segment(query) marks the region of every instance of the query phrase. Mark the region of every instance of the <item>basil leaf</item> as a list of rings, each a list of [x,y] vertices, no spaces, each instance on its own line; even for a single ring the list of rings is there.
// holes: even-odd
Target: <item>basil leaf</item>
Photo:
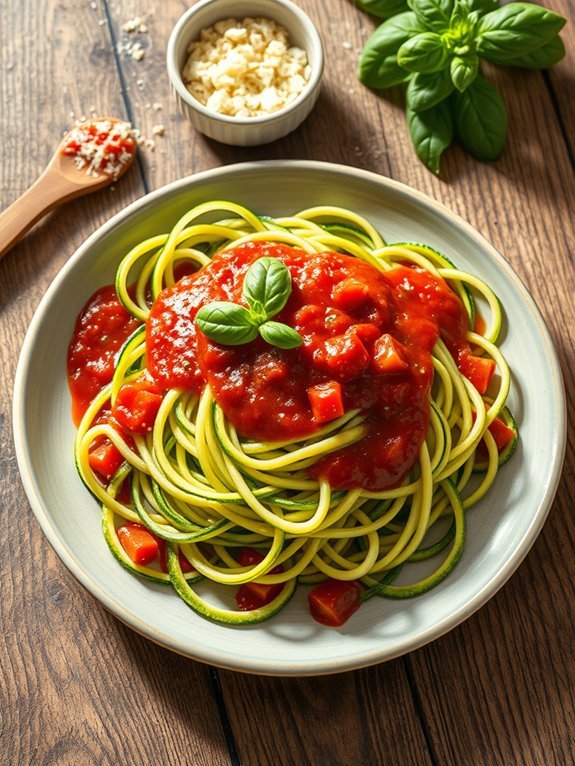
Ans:
[[[486,161],[495,160],[501,152],[505,142],[507,130],[507,115],[505,105],[502,98],[497,89],[479,73],[474,81],[463,93],[456,92],[452,95],[456,138],[466,150],[479,159]]]
[[[291,349],[299,346],[303,343],[302,338],[296,330],[285,324],[274,321],[268,321],[259,326],[259,332],[263,339],[268,343],[283,349]]]
[[[462,92],[468,88],[474,80],[477,75],[479,66],[479,59],[475,54],[471,53],[464,56],[455,56],[450,63],[450,76],[454,86],[458,91]]]
[[[454,0],[406,0],[409,6],[423,26],[430,31],[443,31],[448,28],[450,19],[454,6]]]
[[[533,52],[556,36],[566,22],[563,17],[543,7],[529,3],[515,2],[501,7],[483,16],[479,22],[477,32],[477,51],[479,55],[496,64],[505,64],[512,58],[525,55]]]
[[[240,345],[248,342],[257,337],[258,330],[248,309],[241,305],[229,302],[213,302],[200,308],[196,316],[196,322],[199,328],[207,337],[216,342],[227,345]]]
[[[408,10],[408,8],[406,0],[355,0],[355,5],[373,16],[380,18],[387,18]]]
[[[453,124],[448,102],[443,101],[432,108],[421,112],[415,112],[407,107],[407,115],[411,139],[418,157],[431,171],[438,175],[440,171],[440,158],[443,151],[451,144],[453,136]]]
[[[474,11],[478,11],[481,13],[486,13],[495,9],[499,4],[499,0],[467,0],[467,4],[470,10]]]
[[[397,55],[397,60],[399,65],[411,72],[428,73],[437,72],[443,68],[447,59],[447,50],[441,38],[438,34],[431,32],[423,32],[407,40],[400,48]]]
[[[285,305],[291,292],[291,276],[287,267],[278,258],[262,257],[253,263],[248,270],[244,279],[243,288],[243,294],[254,315],[260,320],[264,320],[278,313]]]
[[[545,44],[531,53],[509,59],[505,63],[509,66],[521,67],[528,69],[549,69],[564,57],[565,53],[565,48],[562,40],[558,35]]]
[[[397,52],[403,43],[411,37],[421,31],[421,27],[415,15],[411,12],[406,12],[393,17],[382,23],[367,40],[360,58],[358,76],[360,81],[368,87],[375,89],[382,89],[392,87],[406,81],[410,76],[397,62]]]
[[[448,70],[444,69],[437,73],[429,74],[415,73],[409,82],[406,95],[408,107],[412,110],[417,112],[426,110],[431,108],[448,97],[454,89],[454,86]]]

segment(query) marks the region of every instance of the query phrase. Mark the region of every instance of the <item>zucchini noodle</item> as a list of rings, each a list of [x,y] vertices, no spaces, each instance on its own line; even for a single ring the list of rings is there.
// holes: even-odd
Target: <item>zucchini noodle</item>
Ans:
[[[147,239],[132,249],[119,264],[115,284],[118,297],[129,313],[141,323],[117,355],[114,377],[89,406],[79,426],[75,446],[76,463],[82,479],[103,508],[102,529],[113,554],[126,569],[152,581],[170,583],[190,607],[209,619],[234,626],[267,620],[287,603],[298,584],[317,584],[327,577],[343,581],[360,580],[364,587],[362,599],[376,595],[403,599],[424,593],[446,577],[463,554],[466,511],[484,497],[517,443],[516,425],[505,405],[510,385],[510,371],[496,344],[502,323],[501,306],[491,289],[476,277],[456,268],[447,258],[426,245],[414,243],[387,244],[369,222],[350,210],[325,205],[280,218],[261,217],[232,202],[204,202],[186,213],[170,232]],[[385,272],[407,263],[443,279],[461,300],[474,330],[477,298],[488,307],[488,326],[482,334],[471,330],[466,337],[475,354],[493,359],[497,372],[486,397],[463,376],[441,339],[434,345],[429,427],[415,464],[402,484],[386,490],[334,489],[325,478],[314,479],[307,470],[329,453],[360,442],[367,430],[360,409],[349,411],[304,438],[265,443],[243,438],[226,418],[207,382],[200,395],[177,387],[166,391],[152,429],[145,435],[126,438],[111,425],[96,418],[101,409],[113,405],[123,384],[136,379],[146,368],[145,328],[151,305],[164,288],[175,284],[178,265],[188,263],[196,270],[208,264],[213,255],[232,246],[254,241],[286,244],[309,253],[329,251],[351,255]],[[284,586],[269,604],[243,612],[207,600],[195,584],[201,580],[234,587],[249,582]],[[166,544],[166,567],[135,565],[121,547],[116,530],[127,521],[142,524]],[[89,465],[90,448],[101,438],[110,439],[125,461],[105,487]],[[409,585],[391,584],[401,570],[409,572],[409,563],[438,560],[423,578]],[[488,428],[497,416],[516,436],[500,453]],[[261,553],[260,562],[241,567],[234,554],[246,545]],[[131,501],[119,489],[128,483]]]

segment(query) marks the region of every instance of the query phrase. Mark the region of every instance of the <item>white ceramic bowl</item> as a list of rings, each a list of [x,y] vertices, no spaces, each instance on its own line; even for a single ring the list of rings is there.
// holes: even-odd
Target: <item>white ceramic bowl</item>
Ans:
[[[196,129],[213,139],[226,144],[246,146],[265,144],[281,138],[297,128],[310,113],[318,97],[324,63],[323,46],[319,33],[310,18],[291,0],[244,0],[240,3],[235,0],[199,0],[180,18],[169,39],[167,51],[167,68],[173,91],[180,110]],[[254,16],[272,19],[287,30],[291,44],[306,51],[311,71],[309,81],[295,100],[285,107],[269,115],[247,118],[242,118],[220,114],[207,108],[190,93],[183,80],[181,73],[187,59],[189,43],[199,38],[201,30],[222,19],[231,18],[241,19]]]
[[[560,475],[566,439],[565,399],[560,367],[548,333],[535,304],[513,270],[485,239],[450,211],[419,192],[391,180],[359,169],[309,161],[234,164],[197,174],[164,187],[134,202],[95,232],[68,261],[46,293],[31,324],[22,349],[14,390],[14,434],[22,480],[33,510],[54,550],[79,581],[108,609],[137,632],[183,655],[236,670],[277,675],[325,674],[367,666],[406,653],[444,634],[478,609],[506,582],[533,544],[551,506]],[[501,348],[512,368],[513,382],[508,403],[518,422],[521,435],[516,453],[502,469],[488,493],[467,515],[467,535],[464,553],[454,572],[432,591],[409,601],[371,599],[339,630],[316,624],[309,615],[305,588],[300,589],[282,612],[263,624],[240,628],[213,624],[189,609],[173,590],[139,580],[116,563],[101,534],[99,506],[80,481],[73,460],[74,429],[66,373],[66,352],[77,315],[93,290],[112,282],[121,257],[144,238],[168,231],[190,207],[213,198],[233,200],[263,215],[288,215],[314,205],[344,205],[369,219],[389,242],[410,241],[426,243],[444,253],[461,268],[477,275],[495,288],[505,310],[506,319]],[[425,562],[411,564],[405,576],[417,581]]]

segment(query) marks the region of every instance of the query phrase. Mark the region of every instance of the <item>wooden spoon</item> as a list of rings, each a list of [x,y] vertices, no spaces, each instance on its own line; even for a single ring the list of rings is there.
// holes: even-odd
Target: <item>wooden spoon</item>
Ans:
[[[0,214],[0,258],[46,213],[67,201],[98,190],[113,183],[126,173],[133,162],[136,152],[136,142],[127,124],[114,118],[94,118],[80,123],[65,135],[58,149],[43,173],[25,193]],[[101,131],[108,125],[112,128],[124,125],[129,132],[133,147],[123,155],[121,162],[108,163],[108,169],[101,168],[94,159],[95,168],[91,171],[88,160],[83,167],[79,167],[82,161],[77,155],[66,153],[75,151],[69,147],[71,141],[76,141],[94,126]]]

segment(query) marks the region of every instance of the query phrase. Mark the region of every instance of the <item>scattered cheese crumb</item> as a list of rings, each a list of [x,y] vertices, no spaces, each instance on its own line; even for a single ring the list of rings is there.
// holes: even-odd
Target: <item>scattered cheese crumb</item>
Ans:
[[[222,114],[241,117],[253,117],[274,112],[286,106],[299,95],[309,80],[311,71],[305,51],[290,45],[286,30],[271,19],[246,17],[241,21],[229,18],[218,22],[213,26],[203,29],[199,40],[191,43],[188,49],[189,57],[182,72],[182,76],[187,87],[194,97],[208,108]]]
[[[142,43],[135,42],[130,48],[129,52],[133,60],[139,61],[143,59],[145,55],[145,51],[141,44]]]
[[[154,135],[163,136],[165,132],[165,126],[161,124],[157,124],[159,125],[154,125],[152,128],[152,135]]]
[[[147,33],[148,29],[147,26],[140,17],[134,17],[123,24],[121,28],[123,32],[125,32],[129,34],[137,32],[143,34]]]
[[[154,102],[152,105],[152,109],[155,111],[159,111],[162,110],[162,105],[159,103],[158,102]]]

